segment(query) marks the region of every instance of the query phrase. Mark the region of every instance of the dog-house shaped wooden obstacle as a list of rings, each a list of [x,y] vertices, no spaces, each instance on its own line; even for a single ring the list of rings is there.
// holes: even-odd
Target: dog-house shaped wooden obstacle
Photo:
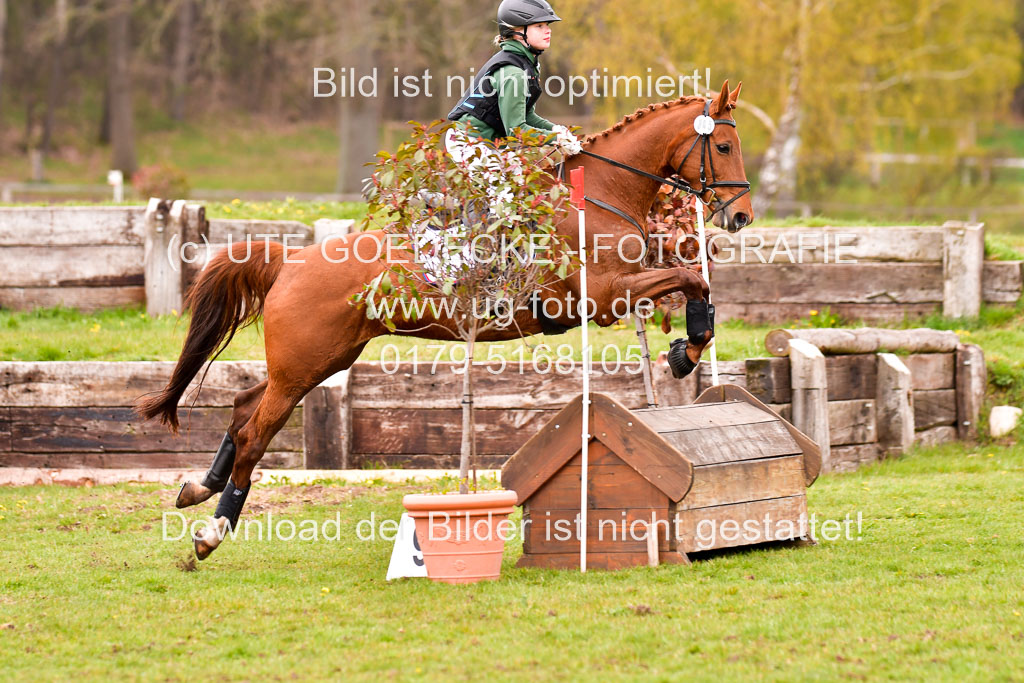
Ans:
[[[589,568],[612,569],[661,563],[689,563],[688,553],[776,541],[794,541],[808,539],[806,488],[817,479],[821,464],[820,450],[814,442],[742,388],[726,385],[709,388],[692,405],[631,411],[605,394],[592,394],[589,409],[590,439],[588,443],[587,562]],[[517,504],[524,507],[524,545],[519,567],[576,568],[580,559],[581,448],[582,396],[572,401],[510,458],[501,471],[503,487],[517,492]]]

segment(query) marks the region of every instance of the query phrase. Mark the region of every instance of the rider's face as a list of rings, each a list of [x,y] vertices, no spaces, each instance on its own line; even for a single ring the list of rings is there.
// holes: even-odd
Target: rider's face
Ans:
[[[551,27],[548,22],[529,25],[526,31],[529,43],[533,47],[539,50],[545,50],[550,46],[551,36]]]

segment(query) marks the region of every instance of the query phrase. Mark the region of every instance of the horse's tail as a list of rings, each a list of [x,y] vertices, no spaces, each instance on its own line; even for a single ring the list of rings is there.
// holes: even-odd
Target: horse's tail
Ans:
[[[142,397],[136,402],[135,411],[144,421],[157,417],[173,432],[178,432],[177,405],[182,395],[208,358],[216,358],[228,345],[237,331],[255,322],[262,315],[265,299],[280,272],[284,259],[284,246],[276,242],[251,242],[232,245],[230,253],[226,248],[213,258],[188,293],[184,306],[191,310],[191,320],[183,349],[168,384],[163,391]]]

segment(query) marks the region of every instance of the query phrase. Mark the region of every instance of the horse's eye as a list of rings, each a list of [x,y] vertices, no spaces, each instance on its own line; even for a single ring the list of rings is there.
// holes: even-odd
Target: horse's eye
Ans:
[[[728,154],[731,148],[728,143],[717,144],[716,148],[719,152],[723,154]]]

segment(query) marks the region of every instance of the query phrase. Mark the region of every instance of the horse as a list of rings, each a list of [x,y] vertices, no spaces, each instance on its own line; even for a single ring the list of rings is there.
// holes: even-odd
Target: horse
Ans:
[[[177,404],[195,376],[230,343],[236,331],[263,318],[268,379],[235,395],[230,424],[208,474],[200,483],[185,481],[175,502],[179,508],[198,504],[221,492],[213,523],[193,539],[197,557],[204,560],[236,525],[250,487],[250,476],[274,435],[283,427],[298,402],[323,380],[352,366],[370,339],[390,334],[456,341],[454,323],[430,315],[390,330],[379,319],[372,319],[351,299],[384,272],[385,231],[367,230],[287,253],[283,245],[272,241],[237,244],[215,255],[190,289],[185,302],[192,315],[182,352],[164,390],[138,398],[135,411],[144,421],[158,418],[173,434],[178,432]],[[607,327],[624,314],[615,303],[654,300],[680,291],[691,304],[704,304],[705,324],[691,328],[688,309],[688,341],[677,349],[676,361],[693,369],[714,332],[706,322],[709,288],[700,276],[688,268],[646,268],[641,262],[648,238],[642,226],[663,182],[675,182],[699,195],[713,209],[715,224],[735,232],[754,219],[735,121],[732,116],[742,83],[731,93],[727,80],[717,98],[686,97],[641,108],[609,129],[585,139],[582,152],[563,161],[566,169],[585,168],[587,198],[598,208],[588,212],[588,235],[607,237],[618,248],[587,249],[588,290],[593,309],[589,318]],[[514,324],[484,332],[479,341],[509,340],[558,329],[562,331],[581,324],[578,306],[558,305],[555,313],[517,311]],[[545,290],[544,301],[579,301],[580,283],[578,271]],[[579,250],[577,218],[567,211],[555,228],[568,249]]]

